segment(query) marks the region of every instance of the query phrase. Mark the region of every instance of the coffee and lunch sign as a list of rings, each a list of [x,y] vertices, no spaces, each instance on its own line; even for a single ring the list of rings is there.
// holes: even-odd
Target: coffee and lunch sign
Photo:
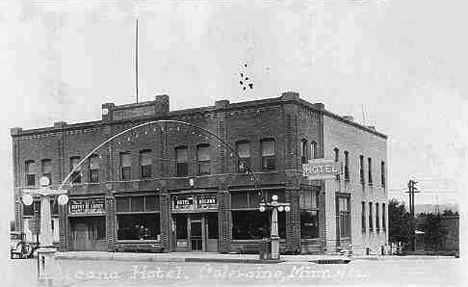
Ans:
[[[96,215],[105,214],[105,200],[102,198],[94,198],[92,199],[70,199],[68,204],[69,210],[69,215]]]
[[[341,163],[330,160],[325,160],[321,159],[319,160],[309,160],[309,162],[302,165],[303,176],[306,176],[310,180],[333,179],[338,175],[341,174]]]

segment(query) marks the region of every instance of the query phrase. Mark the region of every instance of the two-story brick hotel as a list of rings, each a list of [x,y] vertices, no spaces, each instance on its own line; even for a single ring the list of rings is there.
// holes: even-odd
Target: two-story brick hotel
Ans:
[[[69,203],[64,206],[52,205],[54,239],[61,250],[165,251],[257,252],[259,243],[269,232],[270,223],[267,213],[258,211],[263,194],[270,200],[272,195],[278,195],[279,201],[291,203],[291,211],[278,213],[281,252],[332,253],[342,249],[352,250],[353,254],[380,253],[388,239],[387,206],[386,136],[371,127],[359,125],[349,116],[339,116],[326,110],[321,103],[308,103],[293,92],[287,92],[276,98],[235,103],[224,100],[216,101],[214,106],[174,111],[169,111],[169,96],[156,96],[154,101],[117,106],[109,102],[102,105],[101,120],[72,124],[57,122],[51,127],[26,130],[12,128],[14,169],[16,229],[25,232],[28,240],[35,241],[40,213],[38,201],[28,207],[21,202],[22,189],[38,187],[41,175],[49,177],[53,188],[57,188],[71,171],[77,167],[63,188],[69,191]],[[302,174],[302,165],[312,159],[328,159],[342,163],[342,174],[327,180],[310,180]],[[106,140],[137,125],[142,125],[120,135],[94,152],[90,152]],[[175,120],[189,123],[162,122],[146,123],[160,120]]]

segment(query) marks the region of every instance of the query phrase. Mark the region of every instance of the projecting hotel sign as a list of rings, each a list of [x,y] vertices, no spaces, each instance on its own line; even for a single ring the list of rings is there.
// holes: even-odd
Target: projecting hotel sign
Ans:
[[[105,203],[104,199],[100,198],[97,198],[93,199],[73,199],[69,201],[69,215],[95,215],[104,214],[105,212]]]
[[[306,176],[309,180],[332,179],[341,173],[341,163],[329,160],[314,160],[302,165],[303,176]]]

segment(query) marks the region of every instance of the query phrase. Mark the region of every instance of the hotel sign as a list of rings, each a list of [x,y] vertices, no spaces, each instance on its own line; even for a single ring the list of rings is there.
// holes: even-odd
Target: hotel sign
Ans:
[[[105,202],[103,198],[97,198],[93,199],[71,199],[68,204],[69,208],[69,215],[97,215],[104,214],[105,212]]]
[[[330,179],[334,179],[337,175],[341,174],[341,163],[329,160],[310,160],[309,162],[302,165],[303,176],[306,176],[310,180]]]
[[[172,209],[174,212],[195,211],[199,211],[213,209],[218,209],[217,198],[217,193],[212,193],[210,194],[195,194],[177,195],[173,195],[172,200]]]

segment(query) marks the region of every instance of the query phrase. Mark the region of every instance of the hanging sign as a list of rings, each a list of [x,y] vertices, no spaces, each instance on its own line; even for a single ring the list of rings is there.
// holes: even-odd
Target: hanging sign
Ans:
[[[302,165],[303,176],[306,176],[310,180],[330,179],[334,179],[337,175],[341,174],[341,163],[330,160],[309,160],[309,162]]]

